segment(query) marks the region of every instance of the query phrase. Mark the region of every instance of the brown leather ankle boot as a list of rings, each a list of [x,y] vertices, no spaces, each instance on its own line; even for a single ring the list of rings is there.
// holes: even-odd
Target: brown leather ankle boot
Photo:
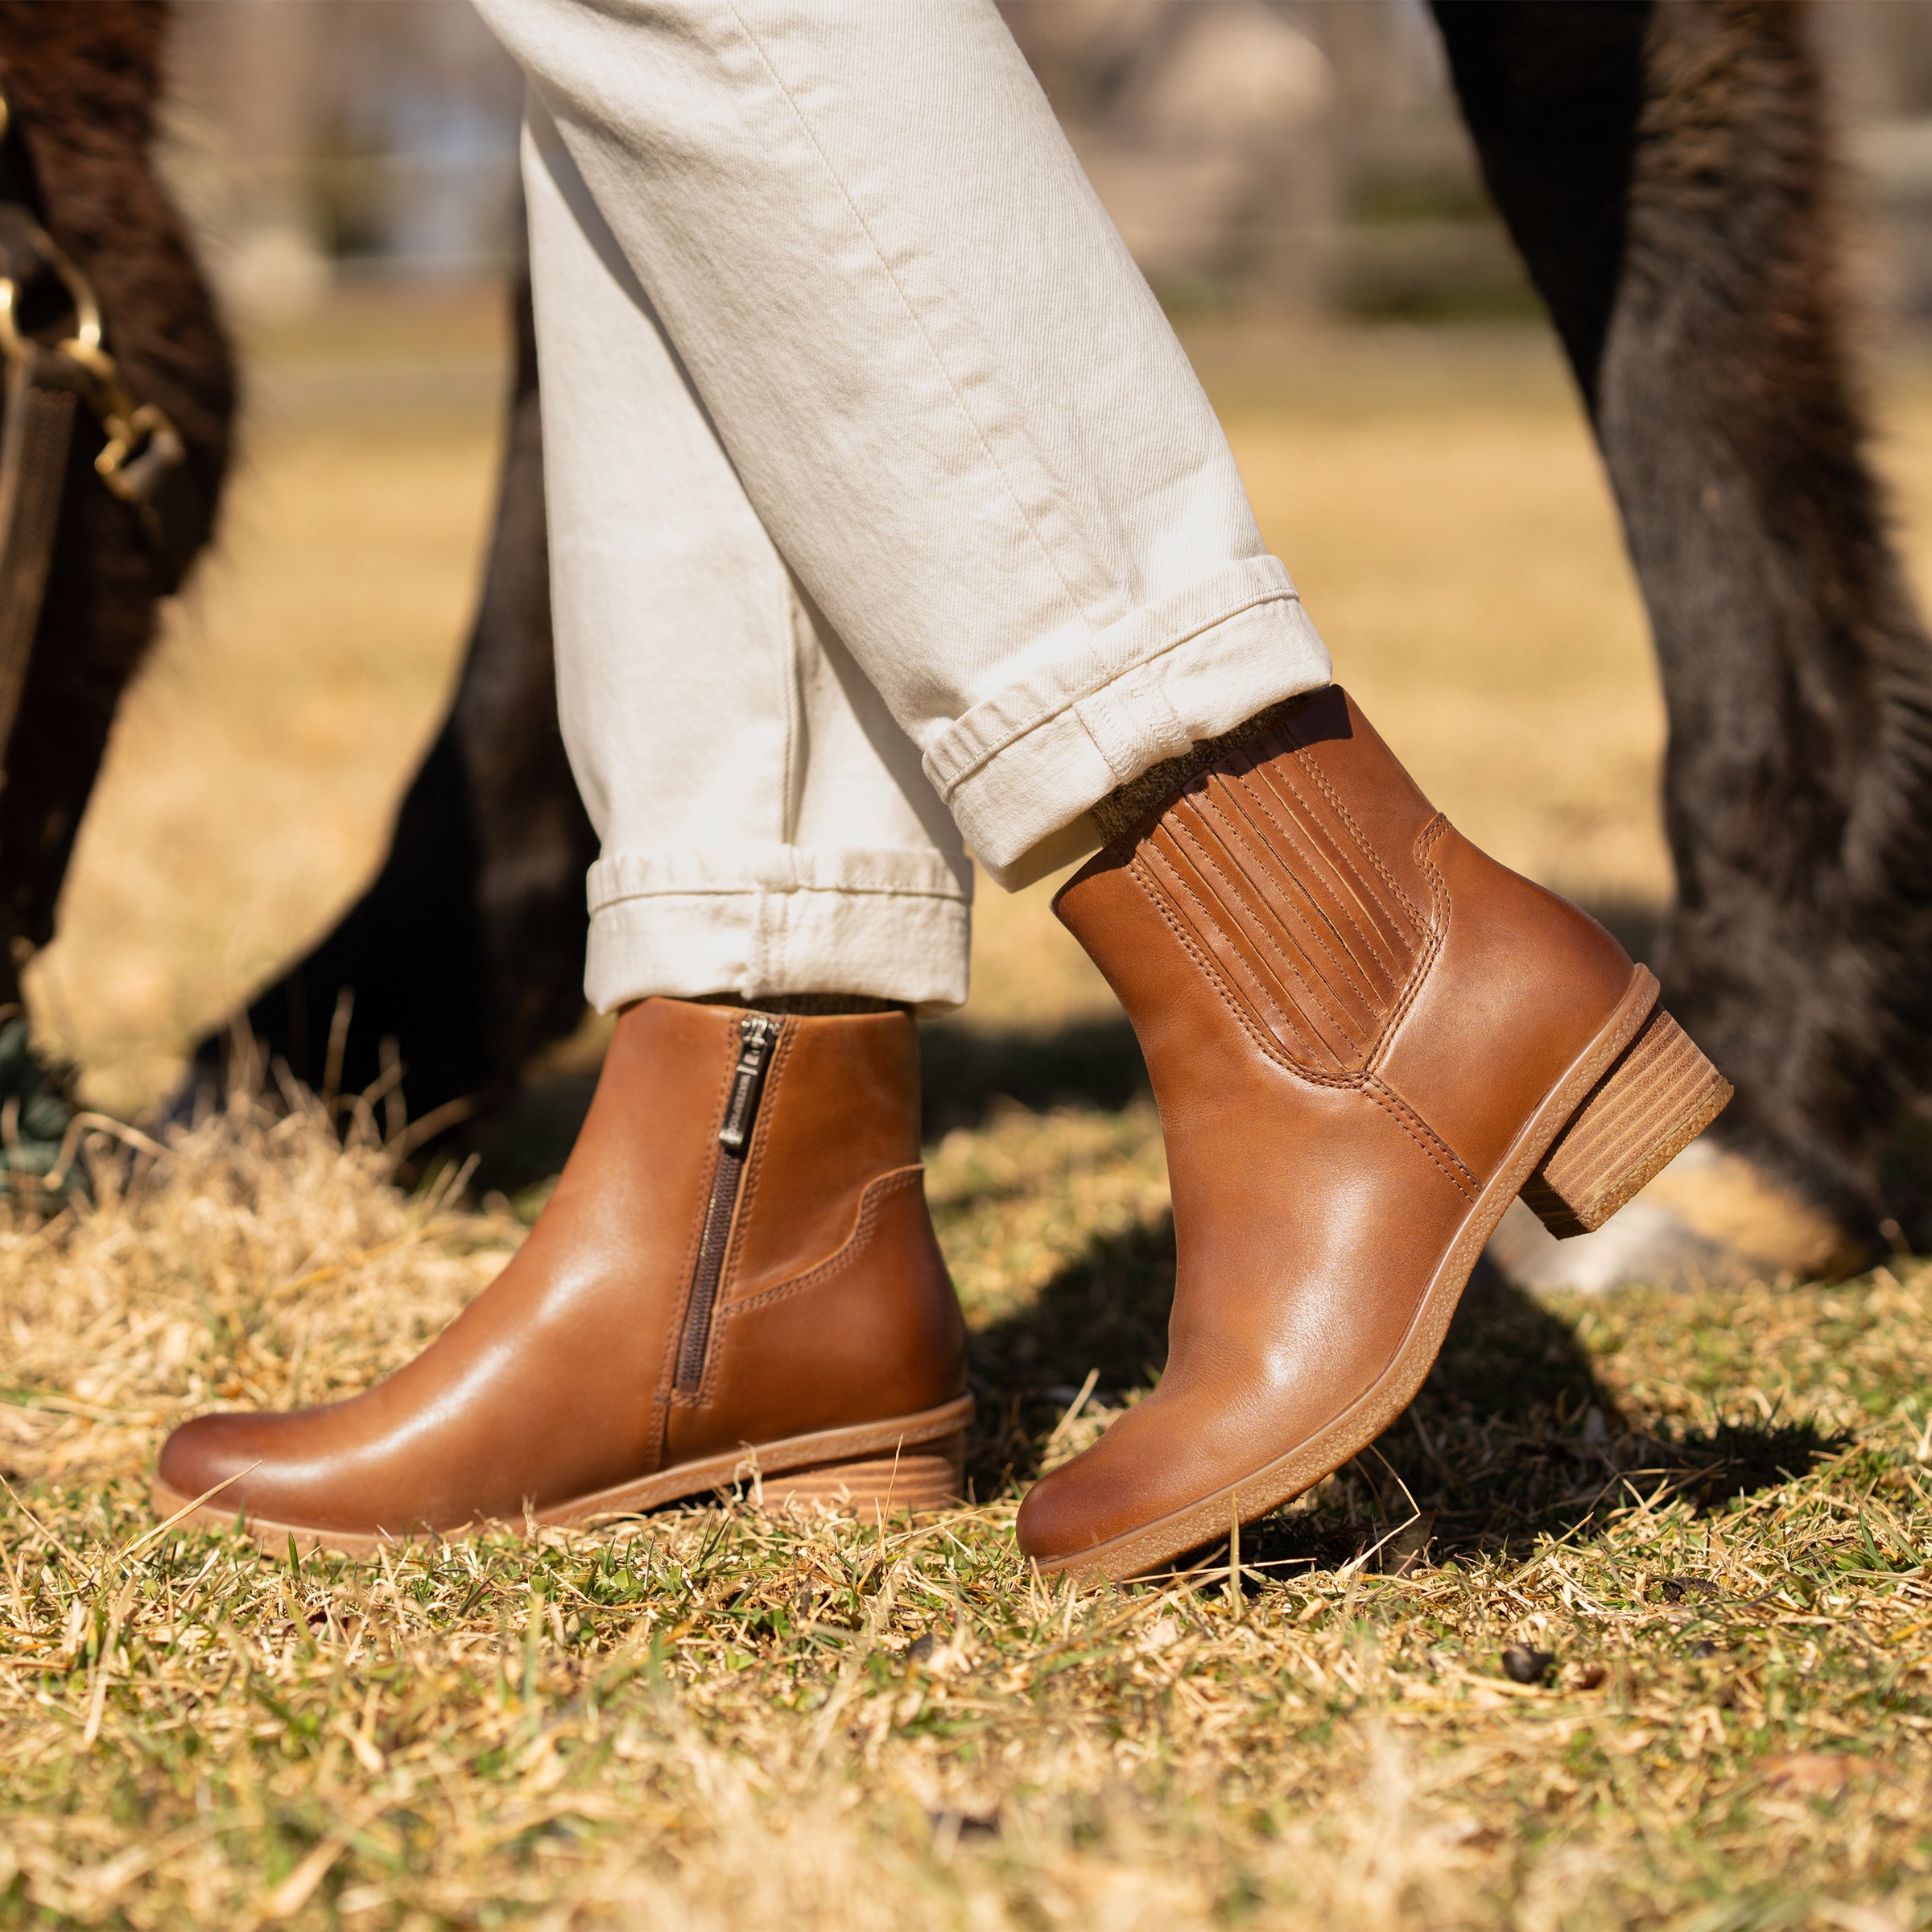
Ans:
[[[493,1283],[415,1362],[355,1399],[286,1414],[208,1414],[176,1430],[163,1448],[152,1500],[164,1516],[226,1483],[193,1514],[213,1525],[244,1517],[262,1543],[364,1550],[380,1538],[458,1533],[493,1522],[578,1524],[605,1513],[634,1512],[758,1476],[766,1501],[842,1498],[865,1512],[942,1504],[957,1497],[964,1428],[970,1418],[961,1315],[927,1213],[919,1164],[917,1033],[904,1013],[802,1018],[651,998],[620,1017],[592,1108],[556,1190],[527,1241]]]
[[[1483,1245],[1518,1192],[1558,1235],[1597,1227],[1721,1109],[1730,1088],[1657,1004],[1657,983],[1589,917],[1483,856],[1435,812],[1340,688],[1329,688],[1211,766],[1075,875],[1055,907],[1119,994],[1145,1051],[1167,1141],[1179,1266],[1167,1365],[1156,1390],[1029,1493],[1018,1517],[1021,1546],[1045,1569],[1125,1576],[1164,1566],[1308,1488],[1374,1439],[1415,1396]]]

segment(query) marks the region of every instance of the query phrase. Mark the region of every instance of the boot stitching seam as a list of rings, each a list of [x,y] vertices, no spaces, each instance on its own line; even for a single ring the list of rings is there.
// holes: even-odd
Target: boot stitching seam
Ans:
[[[1296,849],[1305,846],[1318,861],[1322,856],[1310,829],[1289,814],[1278,813],[1253,791],[1245,789],[1238,795],[1244,808],[1243,815],[1258,833],[1265,837],[1257,816],[1265,819],[1278,836]],[[1360,940],[1371,966],[1381,968],[1377,950],[1379,934],[1373,936],[1364,931],[1361,923],[1331,888],[1329,894],[1340,917]],[[1341,869],[1348,872],[1367,893],[1367,884],[1344,859]],[[1390,997],[1400,989],[1394,972],[1389,972],[1393,989]],[[1339,860],[1343,857],[1331,838],[1327,842]],[[1346,951],[1349,950],[1337,928],[1337,937]]]
[[[1165,879],[1154,869],[1154,861],[1172,872],[1171,862],[1153,845],[1151,837],[1148,842],[1148,857],[1136,858],[1135,865],[1145,867],[1146,878],[1164,902],[1163,912],[1169,907],[1195,930],[1196,942],[1205,947],[1205,937],[1187,916],[1185,908],[1178,902],[1183,894],[1199,906],[1200,902],[1183,881],[1179,884],[1178,894],[1170,890]],[[1298,1026],[1282,1005],[1256,978],[1261,1000],[1274,1012],[1282,1030],[1302,1043],[1312,1058],[1340,1059],[1321,1046],[1304,1026]],[[1215,969],[1219,982],[1266,1026],[1265,1016],[1255,1013],[1255,1002],[1244,1000],[1240,989],[1216,960]],[[1278,1038],[1278,1047],[1286,1048]],[[1206,907],[1200,907],[1204,916]]]
[[[1297,967],[1272,939],[1243,946],[1247,938],[1237,918],[1218,919],[1208,899],[1219,900],[1210,890],[1208,899],[1183,881],[1183,889],[1265,993],[1262,974],[1274,971],[1267,956],[1272,951],[1280,960],[1286,973],[1275,976],[1294,1005],[1292,982],[1300,985],[1316,1016],[1327,1023],[1345,1042],[1350,1043],[1350,1029],[1345,1017],[1331,1009],[1331,1002],[1302,968]],[[1304,1034],[1312,1031],[1316,1050],[1334,1061],[1338,1067],[1346,1067],[1352,1055],[1327,1044],[1317,1028],[1302,1028]],[[1211,872],[1232,889],[1232,883],[1212,861],[1203,858],[1203,877]],[[1170,829],[1169,835],[1179,849],[1180,838]],[[1169,861],[1170,868],[1180,877],[1179,869]]]
[[[1324,775],[1311,762],[1302,767],[1349,832],[1360,853],[1396,898],[1402,909],[1407,913],[1418,938],[1426,930],[1427,920],[1374,850],[1360,826]],[[1311,821],[1324,832],[1338,858],[1373,898],[1373,889],[1350,861],[1339,840],[1321,827],[1315,809],[1286,771],[1278,770],[1265,774],[1272,782],[1278,774],[1286,788],[1310,815]]]
[[[1304,1064],[1286,1052],[1279,1042],[1264,1034],[1232,990],[1219,966],[1183,928],[1158,887],[1148,879],[1145,861],[1137,852],[1128,862],[1128,875],[1211,985],[1217,997],[1239,1027],[1264,1056],[1296,1078],[1327,1088],[1360,1088],[1366,1076],[1365,1069],[1352,1075],[1327,1075]]]
[[[1302,768],[1333,807],[1344,825],[1348,827],[1358,850],[1378,873],[1381,873],[1381,880],[1406,910],[1418,937],[1429,927],[1413,899],[1403,890],[1395,875],[1383,862],[1362,831],[1362,828],[1354,819],[1354,814],[1342,803],[1341,795],[1327,780],[1327,776],[1311,757],[1302,760]],[[1277,728],[1289,742],[1294,753],[1312,752],[1314,744],[1302,735],[1302,730],[1295,718],[1301,715],[1291,711]],[[1308,814],[1314,823],[1320,824],[1314,816],[1314,808],[1297,789],[1292,778],[1286,778],[1286,786]],[[1354,877],[1371,898],[1376,896],[1365,879],[1359,873],[1354,873]],[[1341,845],[1333,838],[1333,835],[1327,835],[1338,856],[1341,856]],[[1258,777],[1265,777],[1260,770],[1260,762],[1256,759],[1254,768]],[[1342,700],[1345,709],[1349,706],[1345,695]],[[1279,771],[1281,764],[1269,762]],[[1266,775],[1271,783],[1271,774]],[[1343,858],[1343,864],[1347,864],[1347,858]]]
[[[1357,985],[1358,977],[1365,981],[1371,977],[1347,945],[1338,929],[1323,911],[1314,890],[1285,865],[1282,868],[1298,890],[1306,905],[1291,902],[1290,909],[1346,986],[1373,1015],[1381,997],[1371,985]],[[1255,851],[1257,840],[1261,852],[1267,852],[1267,836],[1248,812],[1231,811],[1227,803],[1217,798],[1215,807],[1219,817],[1230,829],[1228,838],[1230,855],[1237,860]],[[1335,943],[1323,936],[1322,926],[1327,926]],[[1245,792],[1236,795],[1237,803],[1246,797]],[[1236,789],[1230,784],[1225,789],[1232,795]],[[1311,909],[1319,925],[1309,917]]]
[[[1373,952],[1378,942],[1396,950],[1403,946],[1402,910],[1388,906],[1349,857],[1344,848],[1290,781],[1278,786],[1274,774],[1257,769],[1251,775],[1260,782],[1247,794],[1257,809],[1284,839],[1298,839],[1319,861],[1325,854],[1339,874],[1345,874],[1362,895],[1357,903],[1366,917],[1371,907],[1385,919],[1397,935],[1393,942],[1384,939],[1370,916],[1370,931],[1364,932],[1352,914],[1344,912]],[[1306,819],[1286,808],[1289,795],[1300,805]]]
[[[1376,1073],[1401,1024],[1411,1010],[1441,953],[1452,910],[1447,884],[1431,856],[1434,846],[1451,828],[1445,816],[1438,811],[1418,836],[1411,854],[1430,885],[1431,914],[1410,975],[1368,1058],[1365,1071]]]
[[[1131,863],[1142,872],[1144,881],[1164,910],[1179,917],[1195,935],[1196,942],[1205,947],[1207,939],[1180,902],[1183,898],[1198,899],[1180,877],[1170,859],[1154,843],[1150,834],[1143,851]],[[1286,1008],[1257,980],[1260,1002],[1246,999],[1216,961],[1216,970],[1233,993],[1266,1026],[1266,1015],[1256,1012],[1257,1003],[1264,1003],[1274,1013],[1282,1028],[1307,1047],[1311,1055],[1319,1055],[1322,1049],[1303,1026],[1298,1026]],[[1170,886],[1166,874],[1174,873],[1176,883]]]
[[[1311,756],[1303,765],[1311,778],[1323,793],[1353,836],[1363,853],[1410,913],[1419,931],[1426,925],[1419,911],[1375,851],[1338,793]],[[1310,751],[1311,743],[1301,735],[1293,713],[1282,723],[1281,730],[1292,737],[1298,750]]]
[[[1303,765],[1313,782],[1322,791],[1356,840],[1360,849],[1410,914],[1419,932],[1426,927],[1422,915],[1376,852],[1350,811],[1311,757]],[[1284,719],[1278,729],[1290,738],[1296,752],[1311,751],[1311,741],[1303,737],[1295,722],[1295,713]]]
[[[1264,943],[1282,962],[1282,965],[1302,985],[1316,1009],[1346,1038],[1350,1030],[1346,1017],[1331,1011],[1320,991],[1311,983],[1307,975],[1298,968],[1272,938],[1264,934]],[[1222,868],[1217,865],[1205,847],[1190,829],[1184,833],[1188,840],[1201,854],[1201,862],[1206,871],[1220,879],[1237,901],[1242,896],[1239,889]],[[1190,891],[1189,895],[1208,917],[1212,918],[1212,913],[1199,896]],[[1169,828],[1169,835],[1178,846],[1180,843],[1180,835],[1174,828],[1181,823],[1177,819]],[[1232,941],[1241,936],[1238,931],[1228,932],[1227,923],[1215,920]]]
[[[1290,904],[1289,908],[1297,923],[1307,931],[1314,943],[1327,959],[1344,985],[1372,1013],[1377,1002],[1375,995],[1357,986],[1347,968],[1298,906]],[[1215,861],[1198,836],[1190,831],[1187,836],[1201,851],[1208,867],[1223,877],[1238,897],[1241,895],[1238,886]],[[1229,826],[1230,848],[1242,839],[1240,824],[1217,801],[1215,805],[1216,814]],[[1266,943],[1289,966],[1290,970],[1298,972],[1272,937]],[[1345,1035],[1349,1030],[1346,1015],[1331,1015]],[[1205,820],[1208,813],[1197,806],[1196,815]],[[1317,1005],[1325,1005],[1316,993]],[[1329,989],[1331,996],[1335,989]]]
[[[873,1237],[881,1204],[893,1194],[923,1186],[923,1164],[890,1172],[868,1183],[862,1194],[860,1210],[851,1233],[833,1253],[801,1274],[780,1282],[753,1297],[733,1303],[724,1313],[726,1323],[742,1314],[766,1307],[818,1285],[850,1266]]]
[[[1411,1107],[1377,1076],[1372,1075],[1365,1084],[1365,1092],[1394,1119],[1466,1198],[1474,1200],[1481,1192],[1480,1183],[1455,1152]]]
[[[1364,1066],[1352,1075],[1327,1075],[1294,1059],[1260,1028],[1228,982],[1220,966],[1184,929],[1150,873],[1141,846],[1146,841],[1137,841],[1128,854],[1125,871],[1188,956],[1212,984],[1218,997],[1240,1028],[1265,1057],[1294,1076],[1326,1088],[1363,1088],[1400,1022],[1409,1013],[1439,954],[1446,921],[1432,919],[1425,927],[1426,944],[1411,968],[1403,989],[1368,1052]],[[1435,841],[1451,828],[1439,812],[1418,836],[1414,855],[1430,880],[1438,908],[1447,902],[1447,886],[1429,854]]]

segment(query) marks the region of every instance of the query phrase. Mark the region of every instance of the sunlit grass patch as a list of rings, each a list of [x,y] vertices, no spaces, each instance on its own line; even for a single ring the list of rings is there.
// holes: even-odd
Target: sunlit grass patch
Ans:
[[[584,1534],[399,1549],[370,1563],[263,1554],[234,1536],[151,1533],[145,1475],[163,1428],[196,1407],[339,1393],[403,1359],[501,1264],[521,1224],[390,1188],[373,1138],[339,1152],[316,1117],[231,1108],[126,1191],[0,1240],[0,1327],[10,1348],[0,1425],[0,1923],[413,1925],[546,1922],[757,1926],[1901,1925],[1932,1913],[1928,1831],[1932,1269],[1902,1266],[1835,1286],[1545,1305],[1479,1282],[1423,1398],[1374,1451],[1181,1583],[1084,1592],[1030,1577],[1010,1541],[1014,1501],[1038,1463],[1080,1446],[1156,1372],[1173,1261],[1156,1122],[1144,1101],[1117,1113],[996,1108],[931,1150],[934,1203],[979,1336],[976,1505],[914,1522],[761,1516],[743,1496]]]

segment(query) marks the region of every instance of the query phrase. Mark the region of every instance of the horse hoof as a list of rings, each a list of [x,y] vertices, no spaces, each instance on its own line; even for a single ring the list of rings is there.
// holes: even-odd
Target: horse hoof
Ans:
[[[1832,1219],[1745,1158],[1714,1146],[1707,1137],[1695,1141],[1596,1232],[1558,1241],[1521,1199],[1513,1203],[1486,1249],[1488,1260],[1505,1279],[1521,1288],[1594,1293],[1635,1282],[1664,1288],[1736,1286],[1782,1277],[1835,1278],[1856,1272],[1871,1259],[1866,1246]]]

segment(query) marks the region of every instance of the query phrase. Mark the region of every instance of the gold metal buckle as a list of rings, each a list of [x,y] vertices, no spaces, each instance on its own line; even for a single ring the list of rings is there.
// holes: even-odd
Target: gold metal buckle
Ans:
[[[89,402],[100,421],[105,442],[93,465],[109,489],[124,501],[139,505],[149,500],[164,474],[185,459],[185,448],[172,421],[158,405],[137,403],[122,378],[118,363],[105,347],[99,303],[86,277],[37,224],[28,224],[28,239],[39,264],[59,279],[73,308],[72,332],[47,349],[23,334],[19,324],[22,283],[15,277],[0,277],[0,354],[10,365],[23,363],[37,352],[63,357],[85,373]]]
[[[72,305],[75,318],[72,336],[59,345],[59,353],[66,353],[87,367],[93,358],[104,357],[101,319],[97,301],[91,286],[76,266],[36,224],[28,224],[29,237],[40,266],[52,271],[64,287]],[[10,362],[24,359],[33,346],[19,328],[21,285],[14,277],[0,277],[0,354]]]
[[[19,222],[36,271],[51,271],[64,290],[73,312],[72,333],[49,346],[27,336],[21,328],[22,299],[26,283],[20,276],[0,276],[0,357],[16,369],[43,353],[63,357],[84,373],[86,398],[99,420],[105,442],[93,465],[109,489],[126,502],[140,506],[149,501],[167,473],[185,460],[185,447],[173,422],[157,404],[138,404],[123,382],[116,361],[105,347],[100,305],[89,280],[37,221],[21,211]],[[3,138],[11,112],[4,90],[0,89],[0,138]]]
[[[107,440],[93,462],[97,472],[113,493],[125,502],[138,505],[148,502],[163,475],[185,460],[186,449],[172,422],[157,404],[137,407],[126,414],[105,416],[102,426]]]

